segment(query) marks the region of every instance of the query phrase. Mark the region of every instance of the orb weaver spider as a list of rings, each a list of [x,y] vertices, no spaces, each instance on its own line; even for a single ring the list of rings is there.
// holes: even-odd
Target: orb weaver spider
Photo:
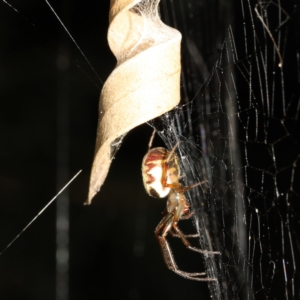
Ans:
[[[167,206],[162,219],[157,226],[155,230],[155,235],[162,251],[164,262],[170,270],[181,276],[191,280],[202,281],[216,281],[216,278],[200,277],[205,275],[205,272],[197,273],[195,272],[191,273],[180,270],[176,263],[167,239],[168,234],[180,238],[185,246],[191,250],[200,253],[213,255],[221,253],[213,251],[202,250],[192,246],[188,240],[188,238],[198,237],[198,234],[184,235],[178,226],[178,221],[189,219],[194,213],[190,211],[190,207],[184,194],[184,192],[204,183],[206,181],[185,187],[179,182],[180,177],[179,158],[174,152],[178,144],[170,151],[165,148],[161,147],[151,149],[152,143],[155,134],[155,130],[151,137],[148,147],[148,151],[144,157],[142,163],[142,172],[144,187],[149,195],[156,198],[165,198],[168,194]]]

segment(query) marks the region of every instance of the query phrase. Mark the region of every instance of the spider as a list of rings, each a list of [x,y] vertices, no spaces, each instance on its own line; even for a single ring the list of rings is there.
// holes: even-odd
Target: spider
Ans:
[[[170,234],[181,239],[184,245],[189,249],[196,252],[201,253],[214,255],[215,254],[220,254],[219,252],[203,250],[194,247],[189,243],[188,238],[198,237],[198,234],[184,235],[178,226],[178,221],[189,219],[193,214],[185,196],[184,192],[204,183],[206,181],[197,183],[197,184],[185,187],[179,182],[180,177],[179,158],[174,152],[178,144],[170,151],[161,147],[150,149],[151,147],[155,132],[154,131],[150,140],[148,151],[144,157],[142,163],[142,170],[143,182],[146,190],[149,195],[156,198],[165,198],[168,194],[167,206],[162,219],[157,226],[155,230],[155,235],[162,251],[164,262],[170,270],[181,276],[191,280],[202,281],[216,281],[216,278],[200,277],[205,275],[205,272],[197,273],[191,273],[180,270],[175,261],[169,244],[167,240],[167,235]]]

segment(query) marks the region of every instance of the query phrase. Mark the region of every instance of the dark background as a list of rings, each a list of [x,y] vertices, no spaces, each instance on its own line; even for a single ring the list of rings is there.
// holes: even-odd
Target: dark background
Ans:
[[[201,299],[208,299],[209,295],[206,284],[186,280],[170,272],[164,265],[158,245],[154,237],[154,231],[165,205],[165,200],[152,199],[146,195],[142,183],[140,167],[151,132],[150,126],[144,125],[132,131],[125,140],[113,163],[105,184],[90,206],[82,206],[87,195],[90,170],[93,158],[98,112],[98,102],[101,86],[115,65],[115,60],[109,49],[106,39],[109,5],[108,1],[76,1],[50,1],[54,8],[63,21],[101,79],[100,81],[77,49],[44,1],[10,2],[18,12],[1,1],[0,8],[0,146],[0,249],[4,248],[57,192],[62,185],[56,181],[60,168],[66,170],[69,178],[81,168],[82,173],[70,187],[70,273],[69,277],[70,299],[197,299],[201,294]],[[55,239],[56,205],[52,204],[37,220],[0,258],[0,300],[19,299],[55,299]],[[179,266],[193,270],[193,260],[197,259],[197,271],[204,271],[199,256],[188,253],[179,242],[175,252]],[[60,138],[68,143],[64,159],[57,162]],[[68,68],[58,61],[67,61]],[[155,144],[161,143],[157,137]]]
[[[54,8],[88,59],[88,63],[45,2],[33,0],[24,2],[11,0],[12,8],[3,1],[0,6],[0,253],[79,169],[84,170],[63,195],[42,214],[0,258],[0,299],[56,299],[56,205],[68,196],[70,200],[69,279],[69,299],[210,299],[206,283],[186,280],[169,271],[164,264],[159,247],[154,237],[154,230],[165,207],[165,201],[148,197],[142,185],[141,164],[152,130],[148,125],[142,125],[129,133],[115,158],[105,184],[90,206],[82,206],[87,196],[90,171],[93,159],[98,113],[98,101],[102,85],[117,62],[108,48],[107,37],[109,1],[50,1]],[[284,53],[283,84],[280,70],[275,65],[278,61],[272,42],[254,11],[258,1],[220,1],[214,0],[162,1],[162,14],[167,23],[176,24],[183,34],[182,62],[184,66],[182,80],[182,100],[190,103],[172,114],[184,116],[192,106],[193,111],[189,120],[197,131],[203,124],[205,131],[191,137],[185,122],[183,136],[204,151],[196,152],[195,164],[207,154],[212,177],[212,191],[202,199],[190,197],[198,205],[203,205],[203,215],[210,219],[207,228],[214,247],[218,246],[222,252],[214,269],[218,276],[224,299],[239,299],[252,297],[256,299],[283,298],[298,292],[299,196],[299,116],[299,63],[296,58],[299,53],[299,31],[297,1],[282,3],[282,8],[273,3],[263,12],[269,14],[268,25],[277,42],[282,33],[280,49]],[[181,269],[191,271],[204,271],[202,256],[187,251],[180,241],[171,240],[176,260]],[[276,85],[273,116],[264,119],[263,97],[271,88],[273,70]],[[237,123],[238,148],[240,152],[231,163],[233,139],[229,135],[228,125]],[[230,108],[231,102],[225,102],[237,97],[237,115],[227,111],[219,118],[219,97],[224,107]],[[245,228],[245,236],[236,238],[237,224]],[[291,18],[278,20],[278,11],[286,11]],[[242,214],[236,211],[236,203],[244,205]],[[283,95],[286,101],[287,115],[283,115]],[[210,152],[203,148],[202,139],[211,147]],[[268,74],[269,87],[264,80],[265,68]],[[274,155],[269,150],[272,143],[276,144]],[[235,61],[232,40],[238,53]],[[163,144],[157,136],[154,146]],[[183,230],[191,233],[195,230],[192,226]],[[287,272],[281,268],[285,258]],[[268,142],[263,141],[266,127]],[[256,56],[260,62],[267,58],[258,68]],[[236,90],[231,75],[236,76]],[[220,56],[222,64],[214,65]],[[286,139],[286,127],[290,133]],[[273,187],[278,183],[278,190]]]

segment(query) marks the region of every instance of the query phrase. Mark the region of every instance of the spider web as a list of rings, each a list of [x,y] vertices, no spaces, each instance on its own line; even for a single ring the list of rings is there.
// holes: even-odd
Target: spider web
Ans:
[[[204,3],[199,1],[175,2],[165,0],[162,5],[162,13],[167,23],[178,28],[183,34],[183,56],[182,91],[183,105],[173,112],[162,117],[153,124],[166,144],[171,148],[180,140],[178,152],[185,175],[183,179],[187,185],[206,180],[206,184],[192,190],[189,198],[195,213],[195,224],[199,233],[201,248],[221,252],[220,256],[206,256],[206,276],[218,278],[218,283],[209,283],[212,299],[298,299],[299,295],[299,180],[299,106],[299,13],[296,2],[227,1],[223,3],[216,1]]]

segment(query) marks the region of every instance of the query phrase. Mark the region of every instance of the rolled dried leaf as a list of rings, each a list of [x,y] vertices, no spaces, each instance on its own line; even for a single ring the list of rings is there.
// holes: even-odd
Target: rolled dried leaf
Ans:
[[[117,66],[110,75],[104,85],[100,96],[99,119],[94,160],[92,168],[88,198],[86,204],[90,204],[93,197],[100,189],[106,177],[116,150],[120,145],[125,134],[135,127],[161,115],[171,110],[180,102],[180,73],[181,69],[180,58],[181,33],[161,22],[158,12],[158,6],[159,0],[132,1],[128,0],[111,0],[110,17],[110,23],[108,33],[109,46],[117,59]]]

